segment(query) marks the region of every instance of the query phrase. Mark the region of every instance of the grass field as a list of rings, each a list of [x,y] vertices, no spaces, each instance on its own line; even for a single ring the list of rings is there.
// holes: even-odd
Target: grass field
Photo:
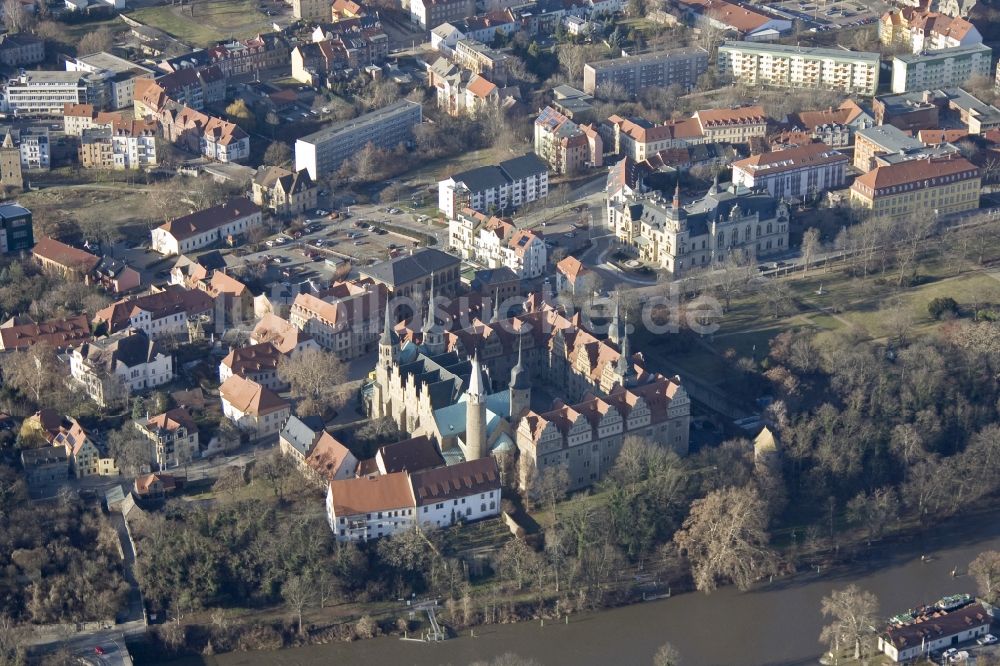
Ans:
[[[160,6],[143,8],[129,14],[130,18],[152,27],[157,28],[192,46],[209,47],[220,41],[235,38],[245,38],[270,30],[271,21],[259,11],[253,0],[202,0],[196,3],[174,6]]]

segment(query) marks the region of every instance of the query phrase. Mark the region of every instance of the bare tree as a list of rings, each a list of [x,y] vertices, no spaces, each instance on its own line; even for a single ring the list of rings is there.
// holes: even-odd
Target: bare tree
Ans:
[[[970,564],[968,570],[977,582],[981,596],[990,603],[996,604],[1000,599],[1000,551],[992,550],[980,553]]]
[[[277,499],[282,499],[286,488],[291,480],[291,475],[294,470],[293,464],[288,457],[283,454],[279,450],[275,450],[257,462],[256,468],[257,472],[271,488]]]
[[[152,458],[150,447],[150,441],[136,430],[134,422],[128,421],[120,428],[109,432],[107,436],[108,453],[113,457],[119,470],[127,476],[134,476],[138,474],[143,465],[148,465]]]
[[[344,394],[344,385],[347,375],[345,366],[334,354],[317,349],[310,349],[282,359],[278,367],[278,373],[282,380],[290,385],[292,395],[300,401],[297,410],[302,415],[314,414],[321,415],[340,405]]]
[[[682,527],[675,535],[674,540],[690,562],[697,589],[706,592],[714,590],[720,582],[730,580],[741,589],[748,589],[755,581],[776,572],[778,559],[777,554],[768,546],[769,538],[767,527],[769,512],[766,502],[754,487],[739,488],[729,487],[713,491],[703,498],[692,503],[691,510]]]
[[[853,648],[853,656],[856,661],[871,651],[874,634],[873,627],[877,621],[879,603],[875,595],[853,584],[844,589],[834,591],[828,596],[823,598],[821,608],[823,616],[832,617],[832,622],[823,628],[819,641],[829,644],[832,655],[839,657],[845,648]]]
[[[111,31],[108,27],[102,27],[94,31],[89,32],[82,37],[78,45],[77,50],[79,54],[83,55],[101,52],[106,52],[111,50],[113,46],[113,35]]]
[[[54,348],[46,344],[37,344],[26,350],[12,352],[3,359],[3,372],[5,383],[29,397],[37,407],[42,405],[42,396],[60,390],[65,374],[63,366],[59,361]]]
[[[680,652],[668,641],[660,646],[654,656],[653,661],[653,666],[679,666],[681,662]]]
[[[806,271],[818,252],[821,250],[820,234],[818,229],[814,227],[810,227],[804,231],[801,247],[803,262],[803,270]]]
[[[30,25],[31,18],[19,0],[4,0],[3,5],[3,14],[4,24],[11,33],[17,33],[26,30]]]
[[[222,471],[212,487],[214,492],[226,494],[232,501],[242,488],[246,485],[243,471],[237,466],[233,465],[226,468]]]
[[[884,487],[876,489],[870,493],[861,492],[848,503],[847,507],[848,517],[853,523],[863,526],[866,530],[868,539],[873,540],[882,536],[887,526],[899,517],[899,502],[897,493],[893,488]]]
[[[293,575],[286,580],[281,587],[281,594],[287,606],[297,616],[298,634],[303,635],[303,612],[307,606],[313,603],[315,599],[314,589],[311,580],[303,576]]]

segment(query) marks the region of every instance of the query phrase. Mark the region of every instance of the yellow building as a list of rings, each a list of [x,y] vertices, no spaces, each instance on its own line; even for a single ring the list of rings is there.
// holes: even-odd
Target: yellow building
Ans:
[[[910,218],[928,215],[941,216],[978,208],[981,185],[981,179],[979,169],[966,159],[956,155],[945,157],[916,159],[878,167],[857,178],[849,191],[853,206],[869,210],[878,216],[893,218]]]

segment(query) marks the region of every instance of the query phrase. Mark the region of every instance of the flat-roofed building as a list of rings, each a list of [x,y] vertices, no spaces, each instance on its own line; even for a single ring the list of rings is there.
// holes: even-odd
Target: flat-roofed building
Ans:
[[[817,48],[738,41],[726,41],[718,48],[717,67],[720,78],[750,85],[763,85],[776,87],[830,90],[873,96],[877,89],[881,54],[872,52],[859,52],[828,48]]]
[[[65,104],[76,104],[90,102],[87,95],[88,85],[85,75],[79,72],[53,71],[31,71],[10,79],[5,84],[2,106],[3,110],[16,116],[41,117],[57,117],[61,115]]]
[[[980,169],[964,158],[955,154],[943,157],[932,157],[908,160],[892,164],[879,166],[856,179],[850,189],[850,199],[853,206],[871,211],[873,215],[895,219],[910,219],[916,216],[925,217],[929,215],[936,217],[978,209],[981,186]]]
[[[548,166],[533,152],[523,156],[506,160],[495,166],[482,166],[452,176],[438,183],[438,207],[449,219],[453,219],[465,207],[481,212],[504,212],[545,197],[548,193]]]
[[[751,189],[766,189],[769,194],[778,198],[798,198],[813,197],[822,192],[843,187],[845,179],[845,171],[850,161],[846,155],[822,143],[811,143],[752,156],[732,163],[734,184],[746,186]]]
[[[651,87],[666,87],[677,84],[687,91],[694,87],[698,79],[708,68],[708,53],[703,47],[688,47],[588,63],[584,67],[584,90],[587,94],[600,96],[602,90],[610,86],[619,86],[624,93],[630,96],[635,96],[643,89]]]
[[[960,85],[974,77],[989,77],[991,72],[992,48],[980,43],[915,54],[904,54],[893,57],[891,92],[898,93]]]
[[[377,147],[391,150],[400,144],[406,144],[413,140],[413,128],[422,121],[422,109],[421,104],[407,100],[400,100],[382,108],[352,119],[338,122],[317,132],[297,140],[295,146],[295,171],[306,169],[314,181],[329,174],[370,143]]]
[[[902,153],[908,151],[919,151],[925,146],[911,134],[891,125],[879,125],[857,132],[855,139],[855,146],[853,167],[863,172],[867,172],[875,167],[875,157],[885,154]]]

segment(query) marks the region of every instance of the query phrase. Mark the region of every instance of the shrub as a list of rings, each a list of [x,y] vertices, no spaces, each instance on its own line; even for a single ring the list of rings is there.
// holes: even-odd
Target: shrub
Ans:
[[[945,317],[950,317],[957,316],[959,309],[958,303],[952,297],[938,297],[930,301],[928,305],[928,311],[931,316],[939,320]]]

